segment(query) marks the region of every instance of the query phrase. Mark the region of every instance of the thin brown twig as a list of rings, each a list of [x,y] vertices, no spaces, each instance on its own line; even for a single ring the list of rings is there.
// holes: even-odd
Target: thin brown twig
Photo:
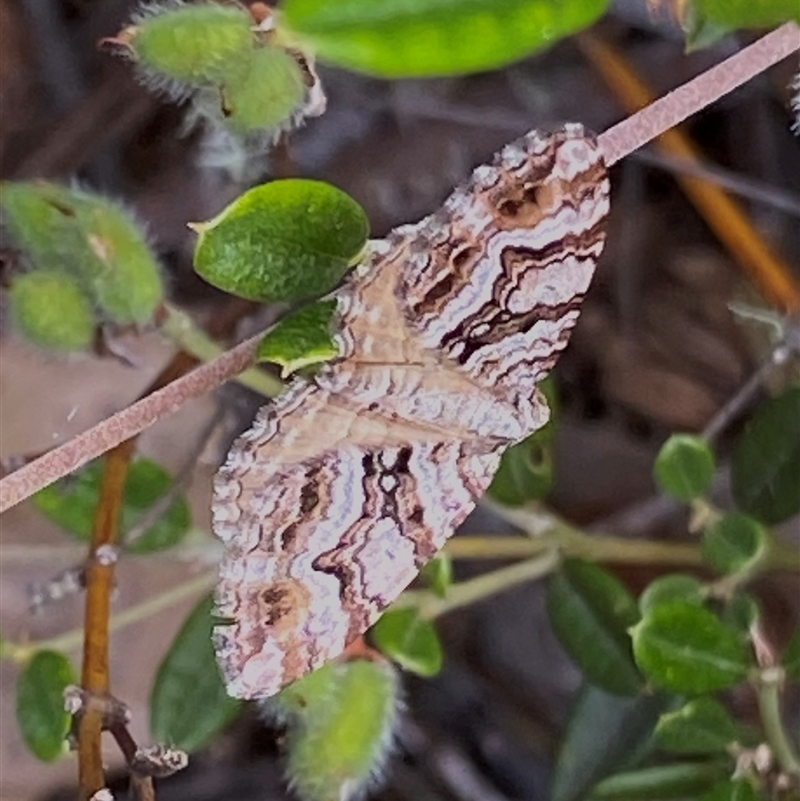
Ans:
[[[186,401],[203,395],[230,379],[252,362],[261,333],[148,397],[134,404],[0,480],[0,512],[7,510],[49,484],[178,410]],[[792,53],[800,47],[800,28],[793,23],[787,23],[719,64],[601,134],[599,139],[609,165],[614,163]]]
[[[85,608],[83,664],[82,669],[82,686],[87,695],[99,697],[107,696],[110,690],[108,626],[116,560],[116,543],[124,486],[135,441],[127,440],[110,451],[107,457],[85,573],[87,586]],[[105,786],[101,747],[101,738],[104,722],[101,710],[95,704],[88,704],[78,723],[79,799],[86,801]]]
[[[116,444],[106,456],[98,504],[95,516],[89,552],[84,573],[86,585],[84,625],[84,641],[81,685],[89,701],[77,722],[77,740],[80,801],[87,801],[105,786],[101,747],[102,733],[107,724],[103,711],[105,705],[93,701],[111,698],[109,664],[109,623],[111,615],[111,596],[114,584],[115,568],[119,552],[118,543],[119,527],[125,484],[136,443],[136,435]],[[194,357],[179,351],[155,380],[147,392],[169,385],[196,363]]]

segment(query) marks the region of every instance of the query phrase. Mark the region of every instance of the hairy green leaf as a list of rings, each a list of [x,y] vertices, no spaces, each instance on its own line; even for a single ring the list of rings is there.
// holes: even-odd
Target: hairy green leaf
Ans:
[[[130,43],[142,69],[162,73],[167,77],[194,86],[219,83],[243,67],[242,62],[247,62],[253,50],[254,36],[251,30],[253,19],[243,6],[216,3],[201,3],[168,7],[149,6],[135,20]]]
[[[9,307],[17,329],[31,342],[43,348],[54,350],[72,351],[88,349],[95,337],[96,324],[91,302],[77,282],[69,275],[63,272],[45,271],[36,271],[16,277],[9,293]]]
[[[248,70],[225,84],[222,96],[222,106],[225,125],[237,134],[244,135],[261,131],[275,131],[290,122],[303,103],[306,91],[302,72],[296,59],[283,49],[271,47],[260,47],[251,56]]]
[[[9,236],[10,242],[25,255],[31,266],[43,271],[63,272],[76,251],[82,252],[80,233],[74,221],[74,212],[70,204],[71,195],[68,188],[42,181],[29,182],[5,182],[0,185],[0,204],[3,225]]]
[[[195,269],[205,280],[223,290],[253,300],[291,302],[325,294],[334,287],[364,248],[368,233],[368,221],[362,208],[344,192],[322,182],[302,179],[285,179],[258,186],[243,194],[211,221],[193,226],[199,235],[194,258]]]
[[[588,26],[605,12],[609,0],[494,0],[490,3],[473,0],[343,0],[333,3],[322,0],[288,0],[282,5],[283,19],[295,35],[308,42],[321,59],[349,69],[388,78],[461,74],[497,68],[522,58]]]
[[[241,702],[228,696],[218,670],[211,637],[213,624],[212,612],[214,600],[208,595],[200,601],[186,620],[158,669],[150,698],[150,729],[156,739],[189,752],[196,751],[207,743],[239,713]]]
[[[575,559],[565,561],[560,571],[551,576],[547,588],[547,607],[551,623],[562,645],[581,668],[588,679],[609,692],[627,695],[638,693],[642,686],[642,680],[633,659],[628,629],[638,621],[639,614],[636,602],[627,589],[615,576],[599,566]]]
[[[150,320],[163,295],[163,287],[157,262],[137,224],[127,212],[102,195],[43,182],[3,184],[0,200],[14,243],[27,254],[36,269],[68,273],[76,280],[101,313],[110,320],[121,324],[144,323]]]
[[[387,755],[397,714],[399,687],[394,670],[390,665],[379,661],[354,660],[341,663],[331,662],[285,688],[274,700],[280,716],[287,720],[287,774],[294,791],[305,801],[332,801],[336,799],[353,797],[364,792],[379,773]]]

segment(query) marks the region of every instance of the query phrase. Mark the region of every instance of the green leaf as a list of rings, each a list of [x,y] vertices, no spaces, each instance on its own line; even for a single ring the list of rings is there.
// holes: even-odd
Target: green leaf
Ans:
[[[74,254],[76,262],[72,272],[81,278],[101,311],[112,321],[119,324],[148,323],[163,297],[163,287],[159,266],[142,232],[131,215],[125,210],[106,198],[92,193],[72,191],[72,204],[84,247],[82,252]]]
[[[793,681],[800,681],[800,630],[794,632],[794,634],[790,640],[782,656],[781,663],[785,668],[787,677]]]
[[[123,324],[148,322],[163,297],[163,288],[158,265],[142,233],[128,213],[103,196],[44,182],[3,184],[1,199],[5,220],[15,244],[27,254],[32,265],[40,270],[68,273],[78,281],[84,292],[111,321]]]
[[[126,32],[131,37],[129,43],[143,69],[162,73],[169,78],[194,86],[220,83],[241,67],[241,63],[249,60],[253,50],[254,36],[251,30],[253,19],[244,7],[236,5],[224,5],[217,2],[171,7],[149,6],[133,20],[135,27]]]
[[[64,690],[78,679],[68,658],[60,652],[49,650],[41,650],[36,652],[20,673],[17,684],[16,715],[23,739],[30,750],[42,761],[53,761],[68,751],[66,737],[71,719],[64,706]]]
[[[211,221],[193,226],[199,235],[194,258],[195,269],[205,280],[223,290],[253,300],[291,302],[321,295],[332,289],[363,250],[368,234],[368,221],[362,208],[346,194],[332,186],[321,182],[302,179],[284,179],[255,187],[242,195]]]
[[[654,579],[642,593],[639,599],[639,607],[641,614],[645,615],[657,605],[668,603],[675,600],[683,600],[699,605],[703,604],[706,594],[705,585],[693,576],[684,574],[670,574]]]
[[[651,733],[658,718],[669,702],[669,697],[663,694],[645,695],[626,697],[607,693],[587,682],[581,690],[571,714],[556,765],[551,790],[550,801],[583,801],[594,784],[619,766],[641,758],[643,749],[648,747]]]
[[[726,781],[717,785],[699,799],[699,801],[758,801],[761,797],[748,780],[744,779],[737,779],[739,780]]]
[[[769,533],[757,520],[745,514],[734,512],[726,515],[704,531],[702,543],[702,552],[705,559],[716,571],[724,575],[749,572],[764,556],[769,546]]]
[[[437,596],[442,598],[446,596],[448,589],[452,583],[452,559],[445,553],[440,553],[424,565],[420,573],[420,577],[425,583]]]
[[[103,468],[103,461],[96,461],[74,474],[45,488],[33,496],[34,505],[46,516],[73,536],[83,540],[90,538],[99,499]],[[157,463],[145,458],[138,458],[131,464],[125,484],[120,524],[122,532],[128,532],[149,508],[168,492],[172,484],[171,476]],[[146,553],[171,547],[183,539],[191,527],[191,516],[188,505],[183,498],[178,498],[162,517],[130,544],[129,551],[136,553]]]
[[[736,628],[747,636],[758,621],[761,615],[758,601],[750,594],[739,590],[728,600],[723,609],[722,618],[726,623]]]
[[[434,676],[441,670],[443,659],[442,647],[434,626],[428,621],[423,619],[415,608],[402,608],[385,612],[371,630],[371,638],[378,649],[406,670],[424,677]]]
[[[303,74],[296,59],[283,49],[271,47],[261,47],[252,54],[248,70],[240,76],[228,80],[222,91],[222,110],[225,125],[235,133],[242,135],[264,131],[275,131],[291,121],[296,112],[302,107],[306,93]]]
[[[633,659],[628,629],[640,618],[636,602],[622,583],[613,575],[599,566],[571,558],[565,562],[560,571],[551,576],[547,588],[547,604],[550,621],[561,643],[589,680],[607,691],[624,695],[637,693],[642,688],[642,680]]]
[[[731,29],[754,27],[770,27],[791,20],[800,21],[800,8],[795,0],[770,0],[766,2],[753,2],[753,0],[694,0],[697,6],[708,19],[726,26]]]
[[[521,505],[530,500],[536,500],[545,497],[549,491],[553,480],[553,464],[552,455],[555,430],[555,418],[557,414],[557,400],[555,384],[551,375],[539,385],[548,403],[551,413],[550,418],[544,426],[529,437],[507,449],[503,455],[500,466],[487,491],[489,496],[500,503],[511,506]]]
[[[678,600],[654,607],[632,630],[634,654],[638,665],[653,682],[662,687],[680,693],[702,694],[731,687],[745,679],[750,667],[750,654],[747,640],[739,631],[725,624],[709,610],[687,601]]]
[[[729,27],[710,21],[696,2],[688,2],[683,6],[680,21],[685,37],[687,54],[711,46],[731,32]]]
[[[213,599],[208,596],[201,600],[186,620],[158,669],[150,698],[150,729],[154,738],[189,752],[196,751],[207,743],[239,713],[241,702],[228,696],[219,673],[211,640]]]
[[[68,351],[85,350],[91,345],[95,335],[96,323],[91,303],[75,280],[64,272],[39,271],[21,275],[15,278],[9,293],[9,306],[16,326],[21,333],[34,344],[47,349]]]
[[[288,758],[287,775],[294,790],[305,801],[331,801],[360,795],[380,770],[387,755],[397,714],[399,686],[394,670],[387,664],[375,661],[354,660],[345,662],[331,662],[285,688],[274,700],[280,718],[288,720],[287,742]]]
[[[715,466],[714,455],[707,443],[702,438],[692,435],[681,434],[671,436],[661,448],[654,465],[654,477],[660,489],[680,501],[689,502],[706,494],[711,487]]]
[[[724,753],[729,745],[737,740],[738,734],[737,726],[725,707],[714,698],[705,696],[692,700],[680,709],[663,715],[656,726],[655,733],[659,746],[668,751],[683,754],[705,754]]]
[[[716,763],[702,763],[688,762],[668,765],[643,768],[634,771],[619,773],[604,780],[595,786],[592,796],[592,800],[611,799],[642,801],[652,799],[697,798],[698,794],[707,791],[721,778],[726,775],[726,766]]]
[[[281,366],[281,377],[285,378],[298,370],[329,361],[338,355],[339,350],[333,339],[332,324],[337,305],[336,300],[319,300],[285,316],[268,332],[260,342],[255,361],[276,363]]]
[[[522,58],[588,26],[604,13],[608,4],[607,0],[494,0],[490,3],[474,0],[345,0],[333,3],[322,0],[288,0],[281,6],[284,21],[298,37],[307,42],[322,60],[353,70],[388,78],[451,75],[494,69]]]
[[[768,524],[776,524],[800,512],[800,387],[793,387],[762,406],[746,427],[734,451],[731,476],[733,494],[738,508]]]
[[[79,233],[74,223],[72,210],[68,204],[69,193],[65,188],[44,182],[5,182],[0,185],[0,206],[4,231],[8,233],[11,243],[26,255],[31,266],[44,271],[63,272],[65,261],[76,247],[80,248]]]

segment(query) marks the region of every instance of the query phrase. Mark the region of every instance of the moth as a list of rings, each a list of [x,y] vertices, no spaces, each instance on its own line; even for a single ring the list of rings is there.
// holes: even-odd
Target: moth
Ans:
[[[604,245],[610,183],[596,139],[574,123],[546,136],[535,131],[507,146],[450,196],[440,210],[416,224],[395,229],[337,291],[339,356],[310,381],[296,380],[280,398],[260,410],[251,428],[235,442],[214,483],[213,528],[226,547],[216,594],[216,613],[226,620],[215,628],[214,645],[229,694],[244,698],[266,697],[340,653],[381,615],[466,517],[489,484],[505,449],[545,425],[549,410],[537,387],[565,348]]]

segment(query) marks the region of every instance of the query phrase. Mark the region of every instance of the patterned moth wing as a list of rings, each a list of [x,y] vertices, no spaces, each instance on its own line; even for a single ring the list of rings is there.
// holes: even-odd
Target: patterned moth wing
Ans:
[[[477,168],[467,188],[455,191],[438,213],[416,225],[396,229],[339,292],[339,358],[310,382],[298,382],[257,416],[252,428],[237,440],[215,481],[214,530],[227,547],[217,592],[217,613],[227,620],[215,628],[215,645],[229,693],[243,698],[265,697],[336,655],[375,621],[452,533],[490,483],[503,449],[545,424],[548,409],[535,387],[563,348],[603,243],[602,224],[608,207],[607,180],[597,148],[578,126],[570,126],[548,138],[533,134],[503,150],[492,166]]]
[[[569,124],[549,137],[534,131],[498,152],[492,164],[476,168],[469,183],[454,192],[439,211],[421,224],[399,288],[406,300],[409,320],[422,345],[451,359],[479,385],[524,400],[551,369],[566,345],[605,242],[605,224],[609,209],[609,183],[601,152],[580,124]]]

